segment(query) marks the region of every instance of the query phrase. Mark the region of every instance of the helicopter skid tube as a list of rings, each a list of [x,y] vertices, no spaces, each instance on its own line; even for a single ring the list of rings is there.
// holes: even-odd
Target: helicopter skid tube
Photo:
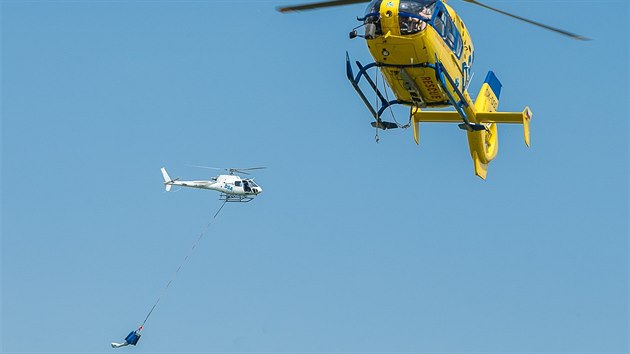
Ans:
[[[220,201],[229,202],[239,202],[246,203],[252,201],[254,198],[250,196],[244,195],[230,195],[223,193],[222,193],[219,198]]]
[[[450,101],[450,102],[458,113],[463,121],[463,123],[459,125],[459,128],[470,132],[486,130],[486,126],[482,124],[477,124],[471,123],[466,114],[464,108],[469,106],[462,93],[457,87],[457,85],[445,69],[443,65],[439,60],[436,64],[431,66],[436,72],[436,77]],[[447,80],[453,90],[460,100],[457,102],[450,92],[447,87]]]
[[[371,78],[367,71],[372,68],[391,67],[400,69],[411,68],[430,68],[436,70],[436,77],[438,77],[438,81],[443,87],[447,86],[444,80],[440,80],[439,70],[436,65],[430,63],[408,64],[390,64],[373,62],[364,66],[358,61],[355,62],[359,70],[356,76],[354,75],[348,53],[346,51],[346,70],[347,78],[376,121],[371,123],[373,127],[385,130],[399,127],[397,123],[383,121],[381,117],[385,110],[394,105],[400,104],[415,107],[419,105],[411,101],[393,100],[387,100]],[[372,105],[359,85],[362,78],[366,80],[377,96],[381,107],[377,109]],[[466,118],[465,112],[460,112],[460,114],[467,130],[477,130],[486,129],[482,124],[478,126],[470,123]],[[436,104],[428,104],[421,105],[422,107],[433,106],[443,107],[446,102]],[[449,80],[454,86],[450,77],[446,72],[446,80]],[[453,104],[455,101],[451,96],[448,103]]]
[[[413,102],[401,101],[396,99],[388,101],[383,95],[367,72],[366,71],[374,67],[388,66],[384,64],[379,64],[374,62],[364,66],[357,60],[356,64],[359,69],[358,73],[355,78],[352,68],[348,53],[346,51],[346,69],[347,77],[357,93],[364,103],[376,121],[371,123],[375,128],[379,128],[383,130],[398,128],[398,124],[391,122],[382,121],[381,116],[386,109],[396,104],[413,105]],[[380,107],[378,110],[372,105],[359,85],[360,80],[364,77],[377,96],[380,102]],[[411,65],[414,67],[424,67],[422,63],[417,65]]]

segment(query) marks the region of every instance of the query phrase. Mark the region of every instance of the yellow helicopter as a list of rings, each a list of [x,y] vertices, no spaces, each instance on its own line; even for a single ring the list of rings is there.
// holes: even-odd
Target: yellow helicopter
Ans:
[[[474,59],[474,49],[470,34],[460,17],[444,0],[371,0],[363,17],[358,19],[362,24],[350,32],[350,38],[362,37],[366,40],[369,50],[376,62],[366,65],[356,62],[358,73],[354,75],[349,57],[346,52],[346,63],[347,77],[375,119],[371,126],[385,130],[400,127],[397,123],[383,121],[380,116],[392,105],[400,104],[410,106],[410,124],[413,128],[415,142],[419,145],[419,122],[436,122],[459,123],[459,127],[467,132],[469,147],[476,175],[486,179],[488,164],[496,157],[498,150],[497,123],[523,124],[525,145],[530,146],[530,130],[531,110],[526,106],[522,112],[497,112],[502,84],[492,71],[488,72],[477,98],[473,101],[467,89],[472,77],[471,69]],[[279,12],[292,12],[327,7],[370,2],[363,0],[336,0],[294,6],[278,7]],[[474,0],[462,0],[482,7],[579,40],[588,40],[588,38],[496,9]],[[377,86],[367,71],[374,67],[379,68],[396,99],[390,100]],[[358,84],[364,77],[377,96],[379,104],[373,106]],[[436,108],[453,107],[454,111],[436,110]],[[365,33],[360,36],[356,30],[364,26]]]

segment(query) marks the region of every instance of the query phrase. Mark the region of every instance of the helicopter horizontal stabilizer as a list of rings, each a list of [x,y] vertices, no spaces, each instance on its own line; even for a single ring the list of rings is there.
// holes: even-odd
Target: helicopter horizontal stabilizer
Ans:
[[[521,112],[477,112],[475,116],[478,123],[484,124],[485,123],[523,124],[524,132],[524,139],[527,146],[530,146],[530,121],[532,117],[532,113],[528,106]],[[416,124],[422,122],[437,123],[461,123],[461,118],[457,111],[422,111],[416,108],[412,111],[414,132],[414,139],[419,143],[419,128]]]
[[[414,122],[444,123],[461,123],[462,119],[458,112],[454,111],[422,111],[419,109],[415,108],[413,112],[413,118]]]
[[[529,148],[530,144],[530,121],[532,117],[532,113],[529,107],[525,107],[525,109],[521,112],[481,112],[476,114],[477,118],[480,123],[496,123],[519,124],[523,124],[524,134],[524,139],[525,143]]]

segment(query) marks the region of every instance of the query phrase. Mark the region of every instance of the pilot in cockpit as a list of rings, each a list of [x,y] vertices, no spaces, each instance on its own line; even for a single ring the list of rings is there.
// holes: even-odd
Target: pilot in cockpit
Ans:
[[[433,4],[429,5],[425,5],[419,13],[419,16],[427,20],[427,21],[431,19],[432,13],[432,6]]]
[[[434,5],[435,7],[435,1],[412,1],[401,1],[400,6],[401,12],[406,12],[415,16],[406,18],[406,21],[401,21],[401,30],[402,34],[411,34],[423,31],[427,26],[427,22],[429,22],[432,16]],[[408,22],[406,28],[403,28],[404,22]]]

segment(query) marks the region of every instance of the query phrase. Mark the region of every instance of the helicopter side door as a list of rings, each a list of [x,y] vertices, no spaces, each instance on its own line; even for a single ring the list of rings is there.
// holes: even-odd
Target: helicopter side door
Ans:
[[[253,193],[252,192],[252,190],[250,184],[248,180],[244,180],[242,181],[243,185],[243,189],[245,194]]]
[[[234,183],[233,193],[238,194],[245,194],[247,193],[247,189],[245,181],[239,180],[235,180]]]

